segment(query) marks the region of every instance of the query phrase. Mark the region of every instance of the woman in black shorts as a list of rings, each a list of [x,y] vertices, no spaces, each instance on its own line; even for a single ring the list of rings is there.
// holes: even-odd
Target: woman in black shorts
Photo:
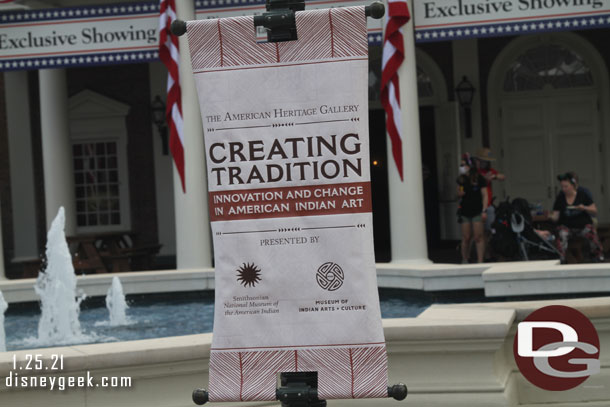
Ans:
[[[484,226],[484,220],[488,203],[487,182],[483,176],[479,174],[470,157],[467,153],[463,155],[460,167],[460,175],[457,180],[458,186],[458,196],[460,200],[458,212],[458,222],[461,223],[462,239],[461,246],[462,264],[468,263],[471,241],[474,239],[477,251],[477,261],[482,264],[485,251]]]

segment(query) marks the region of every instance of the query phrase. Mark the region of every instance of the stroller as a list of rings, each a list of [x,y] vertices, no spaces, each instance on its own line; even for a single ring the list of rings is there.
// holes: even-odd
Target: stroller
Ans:
[[[560,253],[552,243],[554,236],[549,240],[542,238],[534,229],[532,225],[531,208],[528,202],[522,198],[516,198],[512,202],[507,198],[505,202],[500,203],[496,209],[496,217],[492,225],[492,234],[490,240],[490,245],[494,253],[504,259],[509,260],[526,260],[535,259],[539,260],[553,258],[560,258]]]

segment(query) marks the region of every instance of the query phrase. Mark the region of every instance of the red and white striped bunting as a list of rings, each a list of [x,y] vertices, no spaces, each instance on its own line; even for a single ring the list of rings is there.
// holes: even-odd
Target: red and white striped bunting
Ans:
[[[160,0],[159,47],[159,57],[168,70],[166,112],[166,118],[170,133],[169,145],[176,168],[180,176],[183,191],[185,192],[184,147],[183,124],[181,102],[181,94],[179,76],[179,49],[178,38],[170,33],[170,25],[172,21],[176,19],[176,13],[175,0]]]
[[[398,70],[404,60],[404,42],[402,28],[410,19],[410,14],[406,0],[388,0],[388,13],[386,13],[386,20],[382,64],[381,97],[381,102],[386,112],[386,131],[388,132],[391,142],[393,155],[401,180],[403,179],[402,136],[402,130],[400,106],[399,78]]]

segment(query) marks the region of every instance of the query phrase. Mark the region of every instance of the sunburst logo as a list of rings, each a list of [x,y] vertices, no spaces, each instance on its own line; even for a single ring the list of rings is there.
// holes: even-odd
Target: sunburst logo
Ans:
[[[261,281],[260,275],[261,271],[254,263],[243,263],[241,267],[237,271],[237,281],[241,283],[245,287],[249,286],[253,287]]]

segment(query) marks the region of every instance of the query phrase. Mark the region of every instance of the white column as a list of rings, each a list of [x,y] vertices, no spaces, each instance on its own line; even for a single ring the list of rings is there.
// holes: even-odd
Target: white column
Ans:
[[[4,253],[3,246],[2,230],[1,217],[1,199],[0,201],[0,280],[5,280],[6,278],[5,271],[4,256],[3,251]]]
[[[39,71],[40,105],[42,141],[42,148],[46,217],[47,228],[49,228],[58,211],[60,205],[64,207],[66,216],[65,231],[68,236],[76,234],[76,226],[75,197],[74,185],[73,164],[69,131],[67,85],[65,69],[47,69]]]
[[[204,148],[203,131],[195,83],[191,67],[187,36],[183,35],[179,39],[180,49],[180,78],[182,97],[182,107],[184,128],[185,180],[186,193],[183,192],[178,174],[174,166],[174,187],[176,226],[177,263],[178,269],[212,267],[211,235],[208,211],[207,190],[207,177]],[[177,18],[185,20],[195,20],[194,0],[181,0],[176,3]]]
[[[403,27],[405,59],[399,70],[400,82],[402,134],[402,148],[404,183],[400,178],[397,168],[393,161],[391,142],[387,139],[387,144],[389,196],[392,263],[429,263],[427,248],[426,236],[420,137],[419,116],[413,19]],[[409,0],[409,10],[413,11],[413,1]]]
[[[29,103],[29,96],[28,75],[26,71],[4,72],[5,79],[4,83],[5,89],[8,142],[10,162],[10,178],[12,205],[14,253],[14,261],[38,257],[38,252],[35,198],[31,133],[31,119]]]

